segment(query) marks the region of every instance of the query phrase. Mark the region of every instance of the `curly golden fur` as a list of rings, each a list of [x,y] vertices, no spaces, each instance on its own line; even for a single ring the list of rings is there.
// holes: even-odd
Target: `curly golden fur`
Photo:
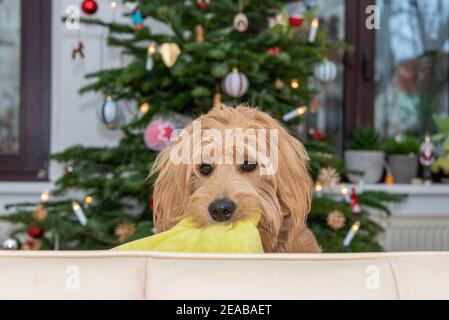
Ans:
[[[233,200],[237,207],[231,221],[240,219],[259,211],[262,215],[259,230],[265,252],[320,252],[319,247],[312,232],[306,227],[306,220],[311,204],[312,182],[308,172],[309,158],[302,144],[292,136],[275,120],[267,114],[257,109],[244,106],[233,108],[222,105],[214,108],[207,114],[198,118],[202,131],[213,128],[223,132],[227,129],[277,129],[279,143],[277,171],[272,175],[261,175],[256,171],[243,173],[236,164],[213,164],[215,170],[207,177],[198,172],[201,165],[192,163],[173,164],[170,155],[174,147],[181,142],[177,140],[159,154],[152,169],[151,175],[158,175],[154,187],[154,220],[157,232],[169,230],[184,216],[193,216],[198,224],[206,226],[215,222],[208,212],[208,205],[217,198],[226,197]],[[247,150],[234,150],[234,152],[244,152],[246,158],[251,153]],[[193,132],[193,124],[185,129],[189,134]],[[224,153],[231,151],[218,148]],[[194,145],[192,140],[189,147]]]

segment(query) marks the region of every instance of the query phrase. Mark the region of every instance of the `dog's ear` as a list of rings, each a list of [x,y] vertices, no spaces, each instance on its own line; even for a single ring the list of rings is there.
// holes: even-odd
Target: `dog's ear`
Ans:
[[[305,227],[307,216],[310,210],[313,183],[309,174],[308,169],[309,157],[302,143],[288,133],[283,127],[279,129],[278,170],[276,176],[278,189],[277,194],[284,216],[283,227],[287,226],[287,239],[279,239],[282,243],[277,244],[283,246],[288,252],[292,252],[296,242]]]
[[[187,198],[187,173],[188,165],[184,164],[174,164],[171,160],[170,154],[173,146],[163,150],[157,157],[151,170],[150,176],[157,176],[153,189],[153,221],[157,232],[163,232],[173,227],[180,219],[183,213],[183,209]]]

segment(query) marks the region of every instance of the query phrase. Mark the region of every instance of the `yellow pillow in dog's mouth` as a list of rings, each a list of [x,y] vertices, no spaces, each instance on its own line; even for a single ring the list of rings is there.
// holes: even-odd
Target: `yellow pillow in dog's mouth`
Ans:
[[[200,227],[190,218],[186,218],[182,220],[173,228],[167,231],[122,245],[111,250],[134,251],[153,251],[176,252],[224,253],[264,253],[259,232],[257,226],[261,218],[261,214],[255,214],[247,219],[226,224],[215,224],[205,227]]]

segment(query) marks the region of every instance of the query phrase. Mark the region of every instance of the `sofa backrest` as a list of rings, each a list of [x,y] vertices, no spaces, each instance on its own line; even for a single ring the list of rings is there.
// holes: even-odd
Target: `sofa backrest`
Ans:
[[[0,299],[278,299],[449,299],[449,252],[340,254],[271,254],[249,255],[208,254],[182,254],[147,252],[28,252],[18,251],[14,252],[0,251]]]

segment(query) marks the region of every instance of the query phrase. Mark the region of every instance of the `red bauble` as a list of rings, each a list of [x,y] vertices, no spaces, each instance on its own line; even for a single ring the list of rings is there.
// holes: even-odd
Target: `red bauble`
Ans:
[[[43,233],[43,229],[41,227],[37,226],[29,228],[27,232],[30,237],[34,238],[38,238],[42,237]]]
[[[304,16],[301,14],[291,14],[289,17],[289,25],[292,27],[301,27],[304,21]]]
[[[98,9],[98,5],[97,5],[96,1],[92,0],[84,0],[82,3],[82,8],[83,12],[89,15],[90,15],[94,14],[97,10]]]
[[[272,56],[276,56],[276,57],[280,55],[282,51],[281,51],[280,47],[272,47],[274,48],[269,48],[266,53],[268,55]]]
[[[211,0],[196,0],[196,6],[200,8],[205,8],[209,7]]]

